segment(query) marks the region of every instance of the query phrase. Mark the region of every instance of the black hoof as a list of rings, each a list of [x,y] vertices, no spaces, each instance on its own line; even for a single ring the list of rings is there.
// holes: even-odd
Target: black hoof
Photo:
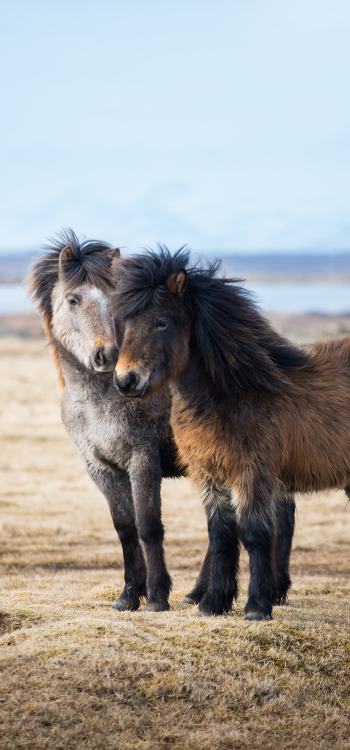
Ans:
[[[124,611],[135,611],[139,609],[140,604],[140,600],[138,599],[127,599],[121,598],[111,607],[114,609],[121,612]]]
[[[198,591],[194,590],[185,595],[185,596],[182,601],[182,603],[188,605],[192,605],[199,604],[205,593],[205,591]]]
[[[162,602],[149,602],[146,607],[144,611],[151,612],[157,612],[168,611],[170,608],[169,603],[166,601]]]
[[[184,605],[193,605],[197,603],[195,601],[191,596],[187,595],[182,599],[182,602],[180,602]]]
[[[247,611],[245,614],[245,620],[252,621],[267,621],[272,619],[272,615],[267,613],[256,611]]]
[[[223,615],[228,613],[231,608],[232,600],[228,603],[226,593],[215,593],[207,592],[200,601],[198,610],[200,614],[206,616],[218,616]]]

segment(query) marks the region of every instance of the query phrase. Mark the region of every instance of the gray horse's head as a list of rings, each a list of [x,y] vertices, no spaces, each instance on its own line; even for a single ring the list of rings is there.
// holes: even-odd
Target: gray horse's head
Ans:
[[[89,241],[80,242],[74,233],[70,230],[61,235],[47,248],[48,252],[35,263],[31,275],[30,285],[33,297],[38,304],[46,330],[54,345],[62,347],[75,357],[84,367],[102,373],[113,371],[118,355],[113,305],[115,290],[115,277],[120,255],[119,250],[103,242]]]

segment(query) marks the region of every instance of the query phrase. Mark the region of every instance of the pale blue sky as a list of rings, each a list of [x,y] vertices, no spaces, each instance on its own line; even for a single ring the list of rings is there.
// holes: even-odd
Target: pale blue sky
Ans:
[[[32,0],[0,0],[1,111],[0,126],[0,247],[39,245],[56,230],[67,225],[89,236],[100,237],[131,248],[162,241],[173,247],[186,242],[199,249],[346,249],[350,247],[350,0],[167,0],[62,0],[55,2]]]

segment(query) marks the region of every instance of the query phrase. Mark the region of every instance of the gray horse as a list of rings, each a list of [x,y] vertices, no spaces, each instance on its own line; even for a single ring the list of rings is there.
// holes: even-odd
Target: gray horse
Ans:
[[[114,277],[120,251],[103,242],[80,242],[72,230],[64,233],[47,248],[47,253],[36,261],[31,272],[30,283],[33,298],[39,308],[47,335],[53,347],[60,383],[63,387],[62,404],[62,419],[68,433],[84,458],[89,475],[107,499],[113,521],[123,549],[125,572],[125,587],[114,607],[119,610],[137,610],[142,596],[148,596],[147,610],[155,611],[169,609],[168,598],[172,583],[164,561],[160,490],[162,477],[178,477],[184,472],[179,466],[169,421],[170,399],[167,394],[142,402],[123,398],[113,385],[113,374],[118,354],[113,307]]]

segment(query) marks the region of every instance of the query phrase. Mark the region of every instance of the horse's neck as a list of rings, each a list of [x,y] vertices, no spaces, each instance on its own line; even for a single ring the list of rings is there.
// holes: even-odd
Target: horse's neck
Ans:
[[[213,404],[217,401],[218,391],[217,387],[205,370],[198,356],[194,355],[190,359],[187,366],[176,381],[172,386],[172,392],[176,394],[183,403],[186,408],[198,410],[202,408],[205,409],[209,404]]]

